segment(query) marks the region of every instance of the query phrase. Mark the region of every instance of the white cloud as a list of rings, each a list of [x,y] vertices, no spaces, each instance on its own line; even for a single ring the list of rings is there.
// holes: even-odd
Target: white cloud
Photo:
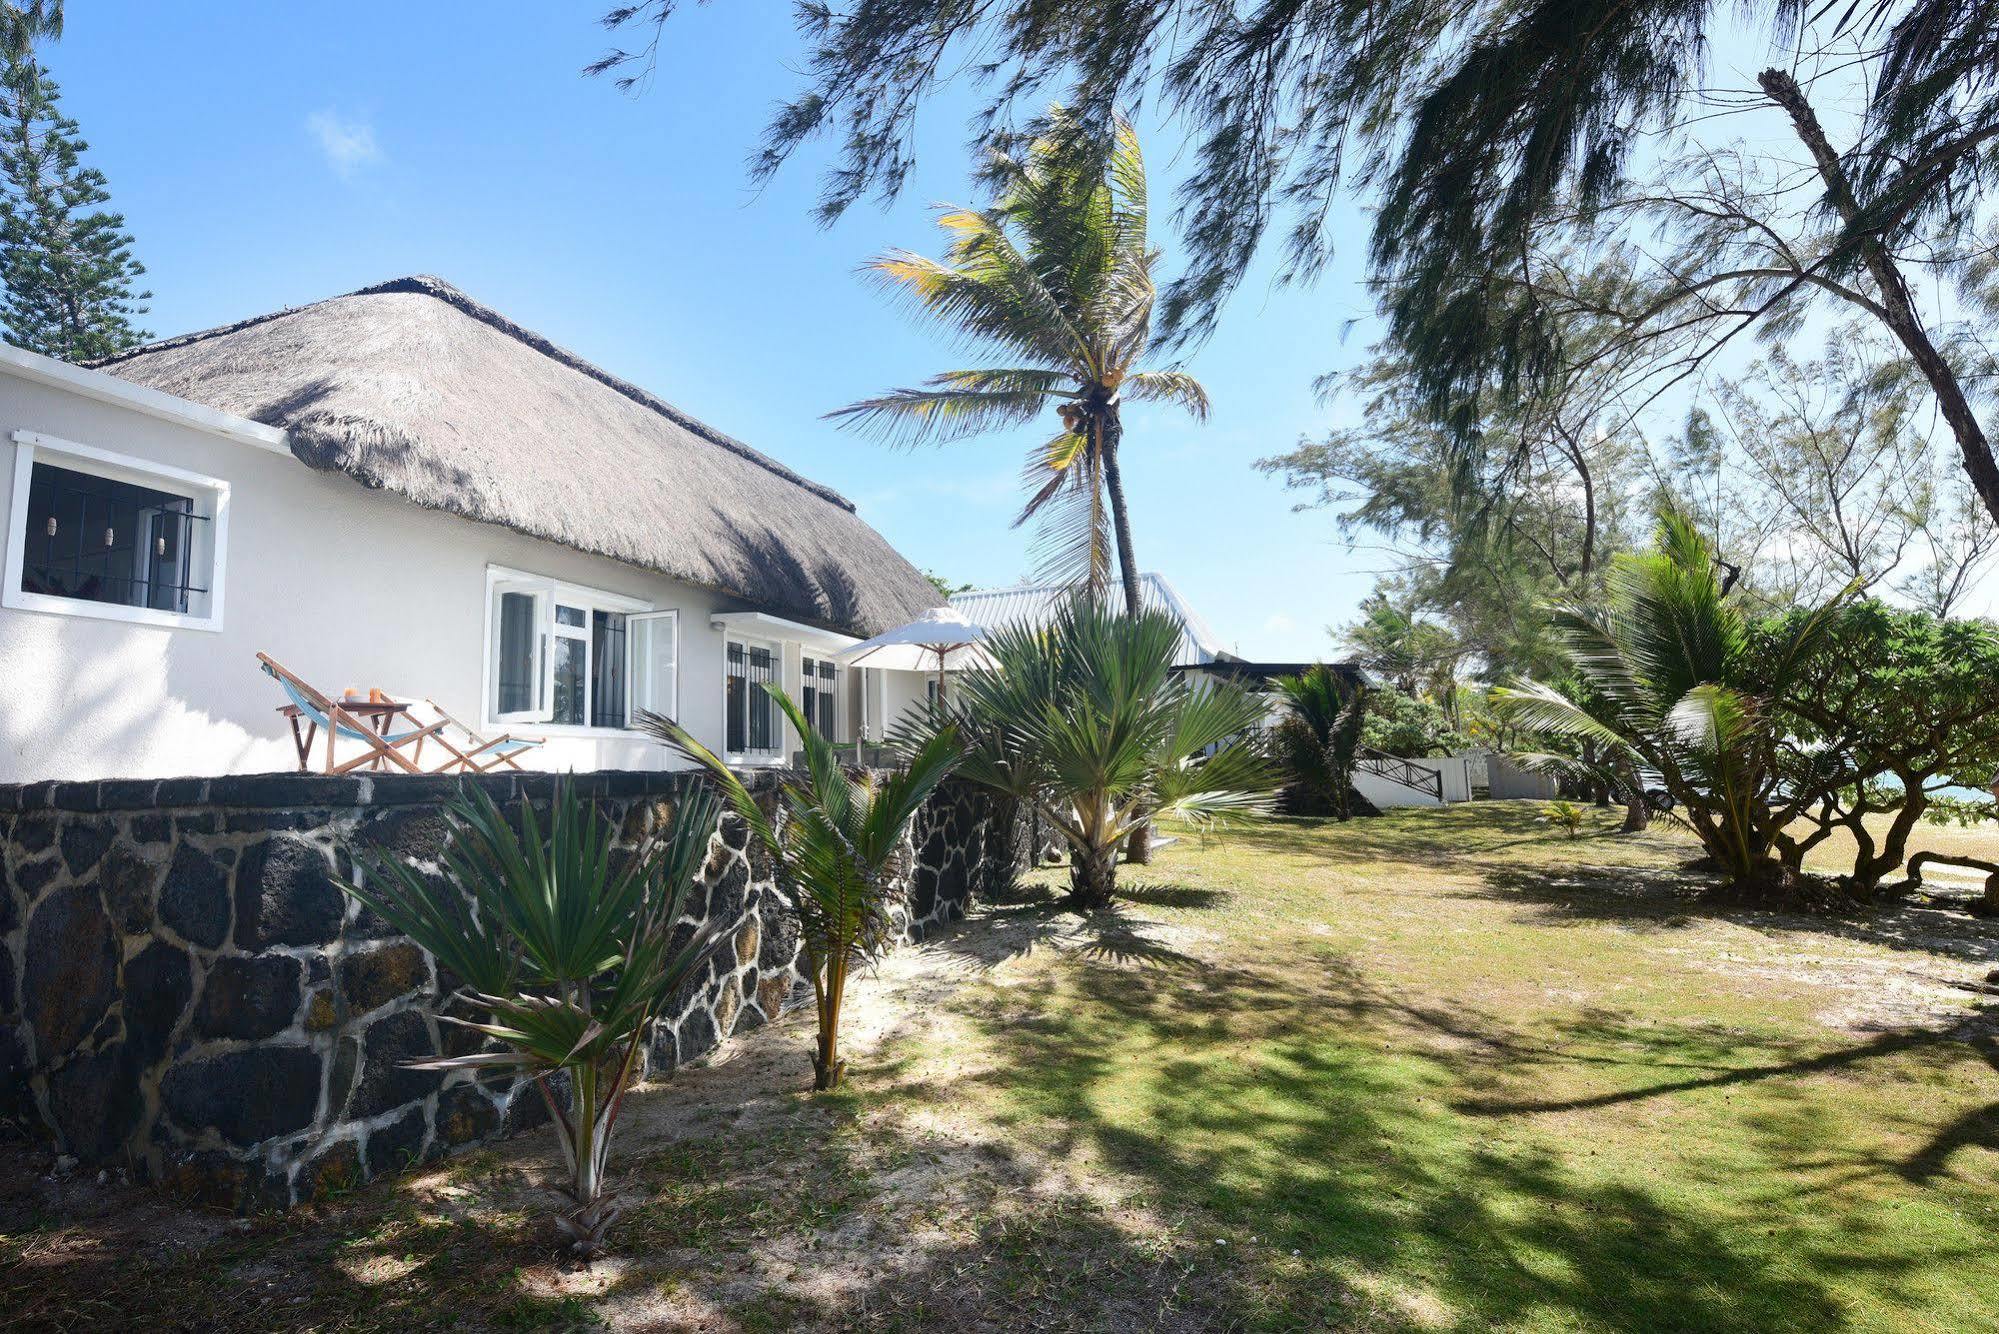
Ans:
[[[382,158],[372,126],[363,121],[345,119],[332,110],[320,110],[307,116],[306,127],[318,143],[329,165],[343,179],[352,179],[361,168]]]
[[[1280,612],[1271,614],[1263,623],[1263,628],[1266,632],[1277,633],[1287,633],[1297,628],[1297,622],[1290,616]]]

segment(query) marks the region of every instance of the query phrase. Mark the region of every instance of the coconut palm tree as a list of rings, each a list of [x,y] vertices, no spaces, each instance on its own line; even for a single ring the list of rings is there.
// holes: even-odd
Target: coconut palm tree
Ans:
[[[782,820],[772,818],[724,761],[672,719],[642,710],[637,726],[707,769],[726,799],[776,861],[780,885],[800,926],[800,941],[807,972],[813,986],[819,1024],[814,1063],[817,1090],[838,1088],[846,1065],[839,1053],[839,1023],[851,965],[875,959],[891,941],[894,866],[910,823],[958,758],[959,744],[953,729],[939,728],[900,770],[883,777],[843,770],[832,742],[815,729],[785,692],[766,683],[763,687],[796,729],[805,752],[806,783],[781,786]]]
[[[1553,611],[1554,626],[1588,699],[1578,700],[1547,684],[1527,681],[1492,691],[1491,706],[1505,721],[1594,746],[1600,761],[1635,777],[1641,767],[1657,771],[1686,823],[1733,887],[1756,888],[1781,877],[1773,852],[1772,801],[1782,780],[1784,735],[1772,707],[1823,633],[1828,615],[1847,594],[1815,613],[1801,616],[1775,644],[1759,645],[1698,524],[1677,510],[1663,511],[1654,550],[1619,555],[1613,562],[1602,607],[1566,606]]]
[[[903,388],[838,409],[830,417],[902,445],[939,444],[1030,422],[1053,406],[1062,430],[1030,451],[1022,475],[1030,495],[1015,524],[1039,518],[1042,573],[1106,592],[1111,582],[1112,541],[1127,612],[1137,614],[1141,597],[1121,469],[1122,405],[1138,401],[1174,402],[1202,421],[1210,410],[1206,391],[1191,375],[1172,369],[1143,370],[1151,339],[1158,251],[1149,244],[1146,175],[1136,131],[1120,117],[1108,148],[1096,149],[1073,116],[1055,107],[1044,131],[1019,154],[994,153],[987,176],[995,182],[994,201],[987,210],[945,207],[938,222],[951,238],[944,260],[893,250],[869,266],[879,282],[963,343],[985,354],[986,364],[937,374],[921,388]]]
[[[958,775],[1030,807],[1062,835],[1071,852],[1071,902],[1086,911],[1108,906],[1115,895],[1117,853],[1134,831],[1156,816],[1204,823],[1268,809],[1279,778],[1254,735],[1265,706],[1247,692],[1223,682],[1194,684],[1171,669],[1181,630],[1175,620],[1156,609],[1121,616],[1095,599],[1078,597],[1044,627],[1001,627],[982,642],[996,665],[961,674],[949,699],[897,729],[897,745],[919,749],[942,726],[956,731],[964,747]]]
[[[482,789],[470,785],[445,808],[451,835],[438,850],[439,874],[430,874],[376,849],[354,851],[360,874],[342,887],[462,979],[464,992],[486,1018],[463,1025],[493,1040],[480,1052],[413,1062],[414,1068],[492,1070],[528,1076],[548,1107],[570,1178],[571,1206],[556,1219],[577,1255],[587,1258],[599,1250],[621,1207],[605,1176],[610,1145],[650,1022],[665,1001],[707,959],[718,925],[710,922],[683,939],[677,934],[714,825],[716,803],[705,791],[682,803],[668,835],[653,837],[633,852],[617,848],[614,826],[564,782],[559,783],[544,823],[524,798],[512,819]]]

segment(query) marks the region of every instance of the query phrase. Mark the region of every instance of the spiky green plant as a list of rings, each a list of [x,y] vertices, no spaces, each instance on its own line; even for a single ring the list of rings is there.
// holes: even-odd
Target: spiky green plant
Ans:
[[[1587,820],[1587,811],[1579,804],[1566,798],[1548,801],[1544,809],[1544,818],[1564,830],[1570,839],[1578,838]]]
[[[1271,732],[1272,749],[1293,784],[1334,816],[1343,820],[1353,815],[1353,779],[1367,707],[1366,689],[1322,663],[1315,663],[1300,674],[1278,678],[1273,684],[1284,699],[1285,711]]]
[[[455,973],[483,1020],[439,1019],[464,1025],[492,1040],[486,1050],[411,1063],[417,1068],[490,1070],[527,1076],[548,1106],[568,1173],[570,1204],[556,1219],[576,1255],[586,1258],[599,1251],[621,1207],[606,1178],[608,1156],[625,1093],[634,1079],[649,1024],[667,997],[704,961],[717,936],[715,923],[687,933],[678,930],[717,815],[712,795],[703,790],[683,801],[666,836],[654,835],[636,849],[621,849],[612,823],[563,781],[557,785],[545,822],[523,798],[511,819],[483,789],[467,783],[445,809],[451,832],[440,852],[441,874],[426,874],[379,850],[356,848],[357,877],[342,887]]]
[[[1030,496],[1015,524],[1040,518],[1043,574],[1105,591],[1112,581],[1113,543],[1127,611],[1137,613],[1141,598],[1121,470],[1124,402],[1172,402],[1204,421],[1210,405],[1200,382],[1180,370],[1143,368],[1151,341],[1158,250],[1149,243],[1146,171],[1136,132],[1121,117],[1101,154],[1069,111],[1052,109],[1045,131],[1017,155],[995,150],[986,166],[996,194],[989,209],[945,208],[937,221],[952,237],[944,261],[896,250],[872,262],[873,275],[954,336],[988,353],[991,364],[937,374],[924,387],[900,389],[841,408],[830,416],[902,444],[942,443],[1028,423],[1054,407],[1062,432],[1030,451],[1022,475]]]
[[[776,862],[780,885],[800,926],[801,948],[814,992],[818,1023],[814,1088],[825,1090],[839,1087],[846,1067],[839,1050],[839,1026],[847,982],[854,963],[874,960],[891,940],[895,863],[911,820],[957,761],[958,743],[951,729],[942,729],[912,755],[904,767],[883,777],[842,769],[834,745],[818,732],[783,690],[763,684],[800,736],[805,756],[805,782],[780,785],[781,821],[771,818],[728,765],[672,719],[641,710],[638,726],[707,769],[727,800]]]
[[[1661,515],[1654,549],[1615,558],[1602,607],[1569,605],[1553,610],[1554,627],[1589,698],[1586,704],[1544,683],[1526,681],[1491,692],[1493,710],[1515,725],[1593,745],[1621,770],[1654,769],[1679,804],[1679,815],[1732,885],[1746,889],[1781,877],[1772,851],[1771,800],[1781,780],[1784,727],[1772,707],[1823,632],[1827,615],[1846,595],[1795,621],[1775,643],[1757,646],[1706,539],[1688,516],[1668,508]]]
[[[1172,669],[1181,631],[1177,622],[1160,611],[1120,616],[1092,598],[1078,596],[1044,626],[998,627],[982,642],[995,666],[961,674],[949,698],[928,717],[911,718],[897,728],[896,741],[905,746],[919,744],[940,725],[956,728],[966,748],[959,775],[1036,809],[1063,837],[1071,849],[1071,902],[1084,911],[1106,907],[1115,896],[1117,853],[1132,832],[1154,818],[1182,818],[1201,824],[1268,809],[1280,778],[1255,735],[1265,706],[1246,691],[1223,682],[1192,683]]]

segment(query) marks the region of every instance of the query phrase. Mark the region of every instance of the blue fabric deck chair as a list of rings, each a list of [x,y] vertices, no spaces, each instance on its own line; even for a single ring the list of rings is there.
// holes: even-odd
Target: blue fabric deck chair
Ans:
[[[322,755],[322,772],[333,776],[366,767],[380,770],[389,766],[411,773],[426,773],[419,763],[424,741],[435,738],[447,724],[443,720],[397,732],[387,731],[392,715],[382,715],[378,731],[376,723],[354,711],[364,706],[346,706],[325,695],[261,651],[257,655],[263,671],[277,681],[292,703],[280,708],[290,719],[302,772],[313,771],[315,751]],[[364,753],[343,762],[336,758],[336,741],[342,739],[361,744]],[[443,766],[447,770],[456,763],[455,758]],[[324,733],[324,745],[318,744],[319,734]]]
[[[504,733],[497,737],[488,739],[450,715],[432,699],[424,701],[439,719],[468,738],[463,750],[444,734],[436,736],[437,742],[455,757],[440,768],[439,772],[452,772],[455,767],[465,772],[485,773],[504,767],[520,770],[517,757],[545,743],[541,738],[520,737]]]

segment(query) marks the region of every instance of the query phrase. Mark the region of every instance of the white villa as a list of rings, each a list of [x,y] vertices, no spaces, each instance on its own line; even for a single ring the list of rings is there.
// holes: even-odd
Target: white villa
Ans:
[[[327,694],[376,686],[396,698],[431,699],[474,728],[547,738],[522,764],[551,769],[657,769],[671,765],[665,748],[627,726],[641,707],[669,715],[740,764],[780,763],[796,744],[756,681],[779,680],[838,741],[869,738],[925,690],[923,674],[839,667],[830,655],[936,604],[936,590],[836,493],[538,337],[434,278],[413,277],[148,346],[87,369],[0,347],[0,433],[13,447],[13,468],[0,471],[6,561],[0,604],[0,782],[267,772],[299,766],[277,687],[257,666],[263,651]]]

